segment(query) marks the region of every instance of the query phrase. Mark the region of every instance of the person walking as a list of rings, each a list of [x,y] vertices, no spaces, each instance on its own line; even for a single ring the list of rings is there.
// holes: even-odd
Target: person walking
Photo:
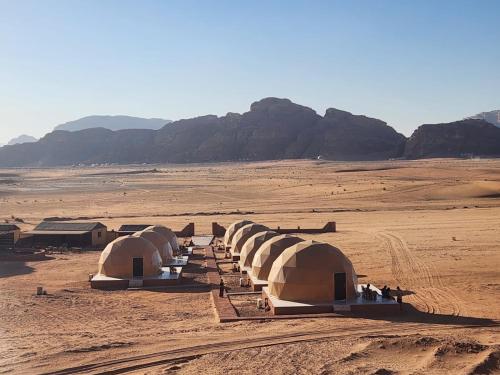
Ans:
[[[224,297],[224,293],[225,285],[223,279],[220,280],[219,289],[219,297]]]

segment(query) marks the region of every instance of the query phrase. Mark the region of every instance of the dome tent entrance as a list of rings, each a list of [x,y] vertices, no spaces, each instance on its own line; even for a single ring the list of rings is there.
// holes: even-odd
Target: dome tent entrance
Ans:
[[[107,245],[101,254],[99,261],[99,267],[98,274],[110,277],[130,279],[136,277],[144,277],[157,275],[161,273],[162,260],[158,250],[151,242],[143,238],[130,236],[125,236],[119,238]],[[142,270],[138,271],[137,259],[142,259]],[[139,271],[143,275],[138,275]]]
[[[329,303],[339,299],[356,299],[357,277],[351,262],[339,249],[329,244],[308,240],[293,245],[285,250],[274,262],[268,277],[269,293],[282,300],[302,302]],[[338,275],[344,275],[341,279]],[[335,285],[342,282],[343,285]]]
[[[128,236],[120,237],[108,244],[101,254],[98,265],[98,273],[91,280],[91,287],[99,289],[126,289],[130,287],[150,287],[175,285],[182,281],[182,267],[162,267],[162,259],[156,246],[150,241],[141,236]]]

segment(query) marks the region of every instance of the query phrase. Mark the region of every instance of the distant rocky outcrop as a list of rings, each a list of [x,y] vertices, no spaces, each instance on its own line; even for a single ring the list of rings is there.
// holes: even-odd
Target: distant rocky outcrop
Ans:
[[[498,127],[500,127],[500,110],[495,110],[493,111],[487,112],[483,112],[471,117],[467,118],[468,119],[477,119],[484,120]]]
[[[23,134],[10,140],[7,144],[10,145],[12,145],[24,143],[32,143],[37,141],[37,138],[33,137],[32,136]]]
[[[46,166],[101,163],[178,163],[311,158],[315,158],[320,155],[324,158],[338,160],[380,160],[402,156],[406,139],[383,121],[334,109],[327,110],[325,116],[320,116],[312,109],[294,103],[287,99],[265,98],[251,105],[250,111],[242,114],[230,113],[221,117],[210,115],[173,122],[157,130],[126,130],[112,131],[101,128],[71,132],[58,130],[47,135],[38,142],[30,145],[7,146],[0,149],[0,166]]]
[[[405,149],[404,156],[409,159],[447,157],[489,156],[496,157],[500,156],[500,129],[490,123],[483,120],[472,119],[442,124],[428,124],[420,126],[407,141]]]
[[[156,118],[143,118],[119,115],[115,116],[105,116],[95,115],[85,117],[56,126],[54,130],[76,131],[93,128],[103,128],[111,130],[140,129],[150,129],[157,130],[164,126],[172,121]]]

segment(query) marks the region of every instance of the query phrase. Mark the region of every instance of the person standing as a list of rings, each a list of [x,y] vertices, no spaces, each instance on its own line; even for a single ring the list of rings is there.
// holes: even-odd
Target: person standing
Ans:
[[[402,291],[398,285],[396,289],[396,293],[397,303],[398,303],[400,307],[400,311],[404,310],[403,309],[403,302],[402,298],[403,296]]]

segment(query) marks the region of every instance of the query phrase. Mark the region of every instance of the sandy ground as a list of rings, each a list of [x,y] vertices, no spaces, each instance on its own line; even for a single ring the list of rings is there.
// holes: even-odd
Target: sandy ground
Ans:
[[[339,163],[316,161],[294,161],[184,166],[130,167],[0,170],[0,220],[23,219],[22,229],[29,229],[45,217],[89,217],[116,228],[123,223],[160,223],[178,229],[194,221],[198,233],[209,233],[212,220],[226,226],[243,216],[273,227],[318,227],[333,219],[337,223],[339,232],[306,237],[331,242],[351,258],[361,282],[401,287],[414,293],[406,298],[407,312],[401,317],[357,318],[346,317],[216,323],[208,292],[123,291],[106,292],[89,289],[88,274],[96,271],[98,252],[54,255],[54,259],[41,262],[0,262],[0,373],[44,373],[73,368],[59,373],[97,373],[105,371],[157,374],[239,374],[243,373],[312,374],[483,374],[500,373],[500,160],[432,160],[415,162]],[[40,298],[33,295],[38,285],[43,285],[49,294]],[[234,301],[251,309],[243,297]]]

